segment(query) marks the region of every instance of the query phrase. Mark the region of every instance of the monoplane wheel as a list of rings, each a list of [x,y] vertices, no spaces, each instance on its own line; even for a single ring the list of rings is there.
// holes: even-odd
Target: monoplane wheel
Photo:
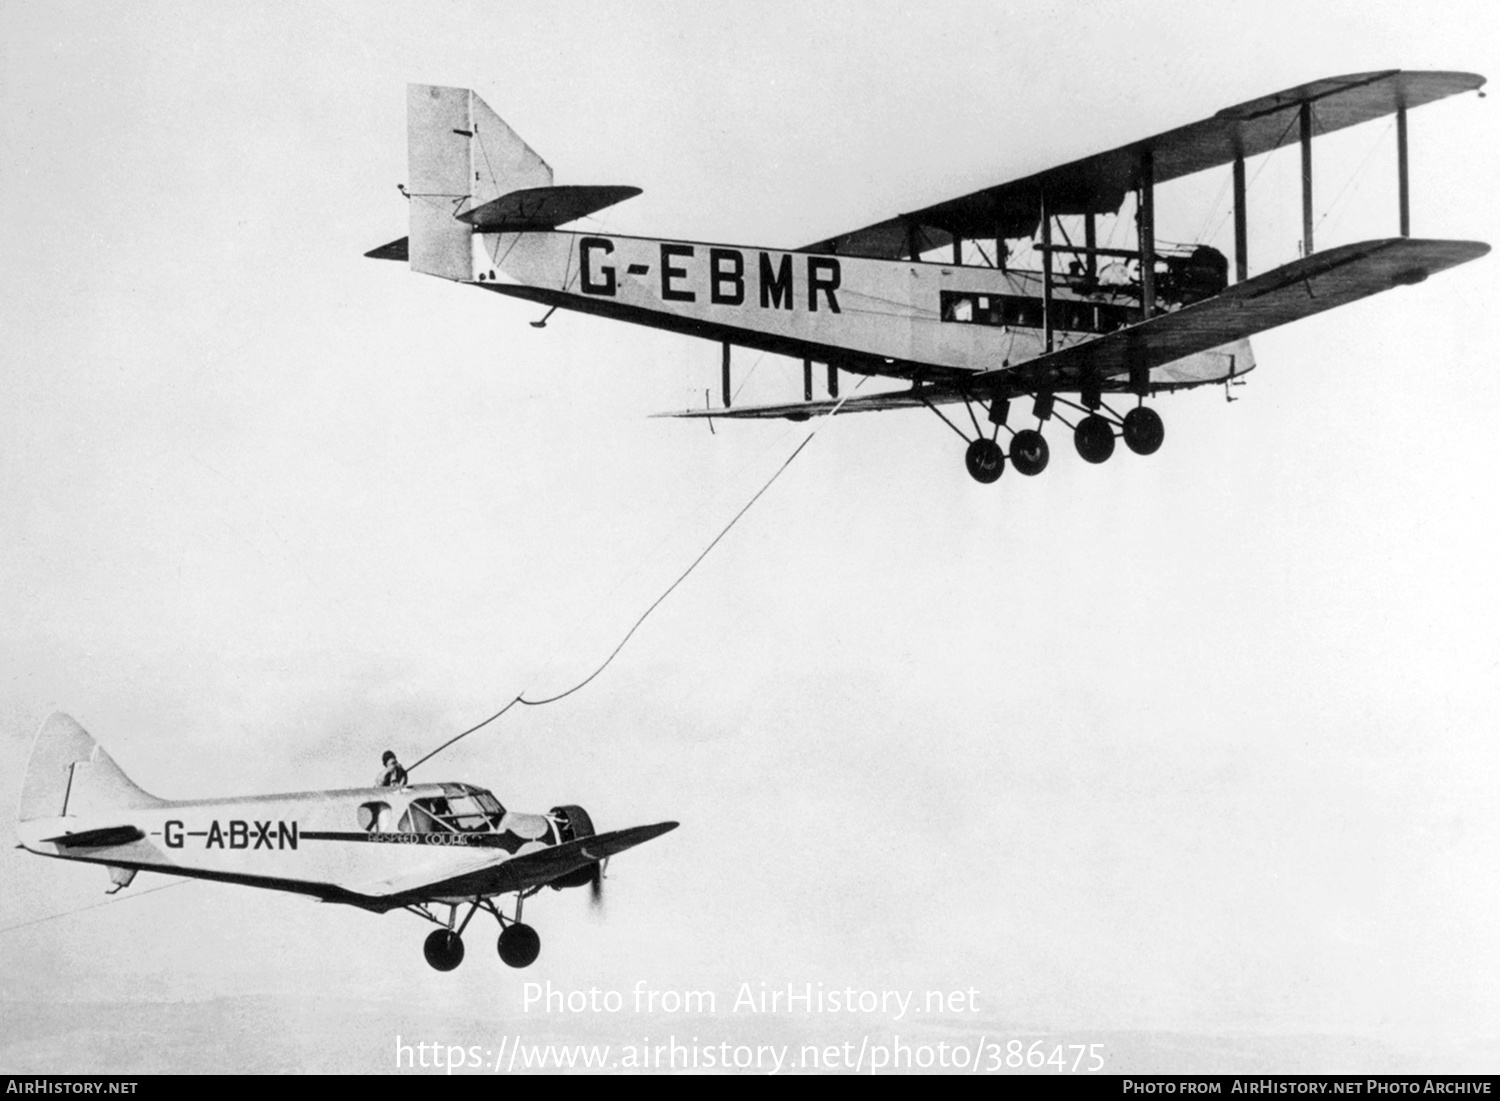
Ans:
[[[1123,423],[1123,438],[1128,447],[1134,452],[1141,455],[1150,455],[1158,450],[1164,439],[1164,426],[1161,418],[1153,408],[1140,406],[1126,413]]]
[[[1032,476],[1039,474],[1046,468],[1049,460],[1049,446],[1040,431],[1033,429],[1024,429],[1015,433],[1011,443],[1009,459],[1016,470],[1023,475]]]
[[[451,971],[460,964],[464,956],[464,945],[457,933],[447,929],[437,929],[430,933],[424,943],[424,954],[429,965],[439,971]]]
[[[504,963],[513,968],[525,968],[537,959],[540,951],[540,938],[536,931],[528,925],[515,923],[505,927],[500,934],[497,946],[500,957]]]
[[[995,441],[984,439],[977,439],[969,444],[965,458],[968,471],[975,480],[985,484],[994,483],[1003,473],[1005,458],[1003,451]]]
[[[1079,454],[1085,461],[1096,464],[1105,462],[1112,454],[1114,449],[1114,433],[1110,422],[1098,414],[1091,414],[1082,419],[1075,428],[1074,436],[1076,448]]]

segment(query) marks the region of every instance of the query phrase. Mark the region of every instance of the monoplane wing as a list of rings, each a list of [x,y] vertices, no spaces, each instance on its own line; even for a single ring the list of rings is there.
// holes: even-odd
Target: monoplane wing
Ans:
[[[1329,133],[1483,86],[1484,77],[1464,72],[1386,70],[1326,78],[1221,110],[1210,118],[1105,152],[814,242],[799,251],[897,259],[950,244],[953,239],[1032,237],[1039,223],[1043,193],[1052,215],[1104,214],[1119,211],[1126,193],[1140,184],[1143,165],[1150,163],[1153,181],[1160,183],[1264,153],[1300,141],[1298,123],[1301,106],[1308,103],[1315,135]]]
[[[545,884],[568,873],[601,861],[671,831],[679,826],[677,822],[661,822],[578,839],[512,858],[496,869],[501,885],[496,889],[508,892]]]
[[[677,828],[677,822],[662,822],[578,839],[513,857],[498,848],[474,848],[461,864],[448,863],[438,875],[428,870],[348,887],[352,893],[380,903],[380,909],[402,905],[409,901],[456,896],[488,896],[543,885],[554,879],[603,860]]]
[[[1158,367],[1398,286],[1418,283],[1435,273],[1487,254],[1491,246],[1480,242],[1389,238],[1336,247],[1296,261],[1232,286],[1217,296],[1094,339],[1011,366],[974,373],[962,379],[933,381],[903,390],[807,402],[684,411],[665,415],[694,418],[807,418],[836,410],[843,414],[958,402],[967,398],[1012,397],[1030,393],[1076,389],[1086,380],[1102,384],[1128,376],[1131,370]]]

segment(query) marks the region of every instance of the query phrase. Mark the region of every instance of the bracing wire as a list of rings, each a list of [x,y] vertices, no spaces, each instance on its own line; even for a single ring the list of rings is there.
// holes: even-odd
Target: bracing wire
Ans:
[[[1327,206],[1317,225],[1320,229],[1323,224],[1338,207],[1347,192],[1351,200],[1358,191],[1365,178],[1365,172],[1371,160],[1384,144],[1386,138],[1394,128],[1395,124],[1393,120],[1381,132],[1371,144],[1364,157],[1351,175],[1347,178],[1339,191]],[[1341,211],[1329,229],[1336,230],[1346,211]]]
[[[487,718],[445,741],[407,768],[408,774],[424,763],[459,741],[496,721],[516,706],[538,707],[557,702],[581,690],[603,673],[650,616],[689,576],[771,487],[853,395],[857,385],[827,412],[755,493],[691,562],[636,620],[603,662],[581,681],[561,692],[541,699],[528,699],[524,690]]]
[[[1247,196],[1254,189],[1256,183],[1271,161],[1271,155],[1265,155],[1246,185]],[[1297,124],[1298,118],[1294,114],[1275,144],[1268,150],[1268,154],[1273,153],[1282,148],[1293,126]],[[1211,236],[1217,236],[1234,212],[1232,202],[1230,206],[1225,212],[1213,229]]]

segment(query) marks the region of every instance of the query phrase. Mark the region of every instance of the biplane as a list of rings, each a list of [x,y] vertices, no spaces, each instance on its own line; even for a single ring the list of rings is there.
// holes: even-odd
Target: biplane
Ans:
[[[489,790],[462,783],[428,783],[209,800],[169,801],[152,796],[134,784],[78,722],[58,712],[39,729],[23,783],[17,831],[24,848],[40,855],[105,865],[117,892],[143,871],[291,892],[380,913],[402,908],[436,925],[423,944],[426,960],[437,971],[453,970],[465,956],[462,936],[474,915],[483,908],[499,922],[498,953],[506,965],[525,968],[540,955],[540,935],[522,920],[523,902],[543,890],[588,887],[597,902],[602,885],[603,864],[615,855],[676,828],[674,821],[597,834],[588,813],[577,805],[556,806],[544,815],[508,811]],[[514,894],[513,912],[507,915],[496,900]]]
[[[1221,110],[1209,119],[789,250],[627,236],[564,227],[641,192],[629,186],[555,185],[551,167],[468,88],[408,86],[408,235],[365,255],[408,262],[410,269],[540,304],[706,338],[722,344],[722,404],[665,416],[804,419],[819,414],[928,407],[966,441],[966,468],[980,482],[994,482],[1009,463],[1024,475],[1037,475],[1048,465],[1047,423],[1055,417],[1072,430],[1076,450],[1089,463],[1105,462],[1120,437],[1134,453],[1152,454],[1162,445],[1165,425],[1146,400],[1161,393],[1241,380],[1255,366],[1249,336],[1425,277],[1488,253],[1486,243],[1410,237],[1407,111],[1482,86],[1484,77],[1462,72],[1388,70],[1326,78]],[[1399,235],[1314,250],[1312,138],[1392,114],[1396,120]],[[1250,275],[1245,161],[1295,143],[1301,150],[1302,242],[1299,260]],[[1234,260],[1209,246],[1165,247],[1156,241],[1155,187],[1182,177],[1227,166],[1232,173]],[[802,399],[781,404],[734,406],[730,357],[735,346],[802,359]],[[1097,241],[1097,220],[1121,214],[1133,204],[1133,244],[1112,248]],[[894,390],[839,396],[840,373],[901,379]],[[1012,403],[1028,400],[1035,425],[1012,426]],[[938,407],[964,404],[973,433],[948,418]],[[826,367],[826,397],[814,397],[814,364]],[[1012,266],[1027,241],[1036,271]]]

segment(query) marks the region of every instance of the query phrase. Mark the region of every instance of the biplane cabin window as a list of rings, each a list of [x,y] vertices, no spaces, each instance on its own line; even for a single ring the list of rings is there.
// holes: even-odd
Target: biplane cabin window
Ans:
[[[1076,332],[1091,332],[1096,331],[1095,307],[1093,303],[1073,300],[1058,300],[1053,303],[1055,328],[1065,331]]]
[[[946,322],[1040,329],[1044,324],[1043,305],[1041,299],[1015,295],[997,295],[968,292],[942,291],[941,296],[941,318]],[[1102,303],[1061,298],[1053,300],[1053,324],[1058,331],[1106,333],[1131,323],[1138,318],[1138,309],[1129,305]]]
[[[975,301],[971,296],[950,296],[945,293],[943,320],[968,323],[974,320]]]
[[[452,794],[414,799],[400,821],[400,832],[427,833],[452,832],[488,832],[497,828],[506,811],[491,793],[481,790],[469,790]]]

